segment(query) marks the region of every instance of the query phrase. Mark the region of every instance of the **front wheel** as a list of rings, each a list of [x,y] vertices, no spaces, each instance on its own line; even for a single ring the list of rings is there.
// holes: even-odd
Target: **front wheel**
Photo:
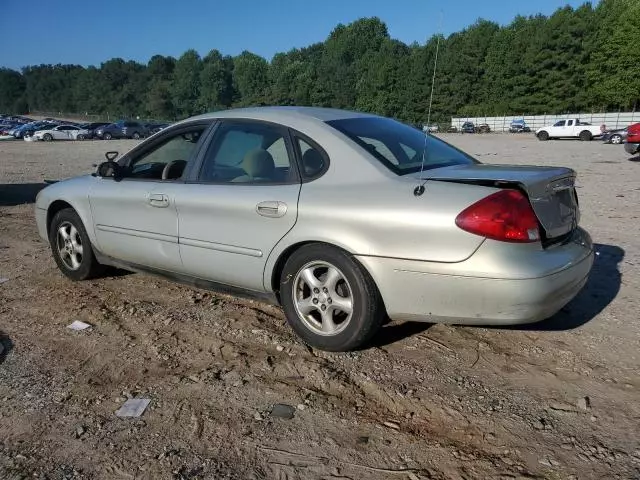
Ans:
[[[85,140],[85,138],[86,138],[84,134],[79,134],[76,138],[81,141]]]
[[[374,281],[358,261],[346,252],[325,244],[310,244],[294,252],[285,264],[280,281],[280,293],[282,305],[289,324],[305,343],[322,350],[333,351],[347,351],[357,349],[369,342],[382,323],[386,314],[382,300]]]
[[[53,140],[53,139],[52,135],[47,133],[43,136],[43,140],[49,142]]]
[[[106,140],[111,140],[112,138],[112,134],[111,134],[107,132],[108,133],[104,133],[103,138]]]
[[[138,140],[142,137],[141,136],[140,133],[136,132],[135,131],[132,135],[132,138]]]
[[[541,141],[545,141],[549,140],[549,136],[548,132],[544,131],[542,131],[537,134],[537,138]]]
[[[78,214],[72,208],[67,208],[58,212],[52,220],[49,232],[49,239],[54,259],[62,273],[69,278],[76,281],[89,279],[98,276],[104,271],[104,267],[96,260],[90,241],[85,228]]]

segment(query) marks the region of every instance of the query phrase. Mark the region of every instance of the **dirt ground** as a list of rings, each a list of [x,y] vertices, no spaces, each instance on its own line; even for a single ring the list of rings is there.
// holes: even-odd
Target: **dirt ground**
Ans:
[[[446,139],[488,163],[563,165],[577,170],[583,224],[597,243],[598,257],[586,288],[560,314],[539,324],[514,328],[478,328],[410,323],[385,325],[370,348],[350,354],[329,354],[307,348],[292,335],[279,308],[176,285],[154,277],[124,273],[85,283],[69,282],[57,271],[47,245],[39,240],[33,218],[33,198],[45,179],[57,179],[92,171],[91,164],[101,162],[105,149],[130,149],[134,141],[55,143],[0,142],[0,276],[9,279],[0,288],[0,478],[229,479],[493,479],[640,478],[640,324],[638,320],[640,277],[640,160],[629,159],[621,147],[593,142],[566,141],[538,142],[530,135],[448,135]],[[150,406],[139,419],[121,419],[113,413],[130,397],[151,398]],[[296,408],[292,419],[279,418],[270,412],[278,402]],[[76,319],[92,324],[92,329],[76,333],[65,327]]]

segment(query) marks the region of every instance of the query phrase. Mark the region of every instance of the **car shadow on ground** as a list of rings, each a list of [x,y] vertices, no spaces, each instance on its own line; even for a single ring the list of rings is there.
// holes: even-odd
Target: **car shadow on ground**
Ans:
[[[8,336],[4,332],[0,331],[0,364],[2,364],[13,347],[13,344]]]
[[[550,318],[534,324],[510,326],[505,328],[517,330],[538,331],[555,331],[570,330],[586,324],[593,319],[607,307],[616,297],[620,290],[622,277],[619,268],[625,254],[624,250],[618,246],[602,244],[594,244],[596,255],[593,266],[586,284],[576,297],[559,312]]]
[[[633,162],[635,162],[640,163],[640,156],[636,156],[628,158],[628,161]]]
[[[434,324],[426,322],[406,322],[402,323],[388,323],[378,330],[372,341],[363,348],[377,347],[381,348],[412,336],[417,335],[429,329]]]
[[[0,206],[13,206],[25,204],[34,203],[37,193],[48,185],[45,183],[27,183],[25,184],[0,184]]]

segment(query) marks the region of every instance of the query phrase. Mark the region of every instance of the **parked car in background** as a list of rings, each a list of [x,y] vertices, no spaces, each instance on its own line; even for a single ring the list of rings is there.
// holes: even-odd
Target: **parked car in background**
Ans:
[[[121,121],[123,120],[100,127],[95,130],[95,136],[102,139],[107,140],[114,138],[128,138],[139,139],[149,135],[149,130],[142,123],[135,121]]]
[[[636,123],[627,127],[627,137],[624,146],[625,151],[630,154],[633,155],[640,153],[640,123]]]
[[[601,138],[604,143],[613,144],[619,144],[624,143],[627,137],[627,131],[628,127],[623,128],[611,130],[606,130],[603,134]]]
[[[37,131],[51,126],[55,126],[57,124],[47,121],[40,121],[36,122],[28,123],[20,126],[13,130],[13,136],[18,139],[22,139],[26,136],[31,136]]]
[[[598,137],[602,135],[601,127],[592,125],[589,123],[580,121],[579,119],[564,119],[556,122],[555,124],[541,128],[536,131],[536,135],[539,140],[544,141],[551,139],[568,138],[578,138],[583,141],[590,141],[593,137]]]
[[[145,125],[148,131],[148,134],[151,135],[157,133],[170,125],[169,123],[147,123]]]
[[[524,119],[520,119],[522,120],[516,120],[512,121],[509,128],[509,132],[512,133],[526,133],[531,132],[531,130],[529,126],[525,123]]]
[[[490,133],[490,127],[488,124],[484,123],[485,124],[481,124],[476,127],[476,132],[479,133]]]
[[[33,136],[40,140],[46,141],[61,140],[74,140],[79,139],[81,140],[87,138],[87,130],[74,125],[59,125],[57,126],[43,129],[35,132]]]
[[[9,135],[9,132],[15,128],[17,124],[13,123],[4,123],[0,122],[0,135]]]
[[[291,328],[308,344],[321,349],[337,351],[357,349],[368,343],[385,320],[504,325],[535,322],[552,316],[584,287],[595,255],[589,234],[578,226],[580,215],[575,186],[576,171],[562,167],[487,165],[419,129],[388,118],[334,109],[291,107],[266,107],[215,112],[184,120],[147,139],[114,162],[110,153],[94,174],[57,182],[38,192],[34,211],[39,234],[50,246],[60,272],[76,282],[99,275],[105,265],[160,274],[205,288],[221,288],[281,304]]]
[[[476,132],[475,125],[471,122],[464,122],[461,127],[460,130],[461,133],[474,133]]]
[[[85,123],[80,125],[80,129],[81,128],[87,131],[86,135],[82,138],[77,138],[80,140],[85,139],[89,139],[94,138],[95,134],[95,130],[99,128],[104,126],[109,125],[109,122],[92,122],[90,123]]]

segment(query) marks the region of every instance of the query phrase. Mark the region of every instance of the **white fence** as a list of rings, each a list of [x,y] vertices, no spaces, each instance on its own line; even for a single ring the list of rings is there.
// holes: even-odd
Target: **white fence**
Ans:
[[[623,128],[634,123],[640,122],[640,112],[614,112],[610,113],[578,113],[555,115],[522,115],[498,117],[475,117],[451,118],[451,126],[459,129],[464,122],[468,121],[473,122],[476,126],[482,124],[488,124],[492,132],[501,132],[508,131],[510,125],[513,120],[520,120],[524,119],[525,123],[530,127],[532,131],[542,127],[554,124],[557,120],[569,118],[577,118],[584,122],[599,126],[603,124],[609,129]]]

